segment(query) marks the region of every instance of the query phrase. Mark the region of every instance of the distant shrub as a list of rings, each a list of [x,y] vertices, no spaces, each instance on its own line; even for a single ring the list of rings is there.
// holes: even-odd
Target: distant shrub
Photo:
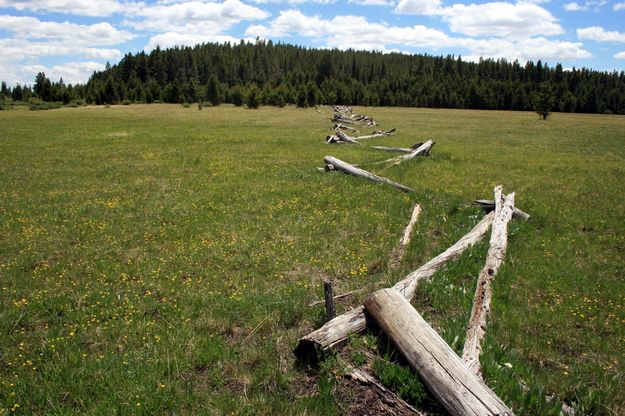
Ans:
[[[123,105],[128,105],[132,104],[132,101],[128,99],[124,99],[122,102]]]
[[[189,103],[185,101],[185,102],[182,103],[182,106],[185,108],[189,108],[190,106],[190,104]]]

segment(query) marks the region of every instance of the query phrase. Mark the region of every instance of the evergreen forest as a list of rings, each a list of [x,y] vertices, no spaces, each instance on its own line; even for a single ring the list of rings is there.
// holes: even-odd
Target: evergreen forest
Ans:
[[[2,83],[0,100],[53,102],[66,104],[78,101],[85,104],[176,103],[194,103],[217,105],[223,102],[254,107],[261,105],[285,106],[289,103],[304,107],[322,104],[515,110],[535,110],[537,101],[547,102],[552,111],[625,114],[625,72],[602,72],[584,68],[564,69],[560,63],[552,67],[540,61],[524,63],[489,59],[472,62],[463,61],[460,56],[435,56],[348,50],[322,50],[265,41],[243,42],[238,44],[204,44],[193,47],[178,47],[165,50],[157,48],[149,53],[126,54],[120,62],[92,75],[86,84],[66,85],[63,81],[53,82],[42,73],[38,73],[33,87],[16,85],[13,89]]]

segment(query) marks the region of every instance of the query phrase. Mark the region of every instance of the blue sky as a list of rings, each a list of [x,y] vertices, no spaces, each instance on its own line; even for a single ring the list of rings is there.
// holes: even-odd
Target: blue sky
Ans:
[[[559,61],[565,68],[584,67],[605,71],[625,70],[625,0],[511,0],[489,1],[458,0],[107,0],[0,0],[0,79],[11,84],[32,84],[36,74],[42,70],[55,81],[62,77],[67,83],[85,82],[93,71],[102,69],[107,61],[115,64],[126,52],[150,51],[159,44],[163,48],[207,42],[237,42],[241,39],[253,40],[257,37],[301,45],[321,48],[358,49],[439,55],[460,55],[467,60],[477,60],[481,57],[541,61],[554,65]]]

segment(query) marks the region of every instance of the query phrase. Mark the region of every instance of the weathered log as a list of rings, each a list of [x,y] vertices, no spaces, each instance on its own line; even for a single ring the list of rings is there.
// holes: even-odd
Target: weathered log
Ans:
[[[512,217],[515,197],[514,192],[504,197],[501,186],[497,186],[494,190],[496,205],[490,241],[490,246],[486,258],[485,264],[479,275],[471,315],[468,326],[462,357],[467,366],[472,371],[481,379],[482,373],[479,358],[482,350],[481,343],[485,335],[486,322],[489,314],[492,295],[492,289],[491,284],[499,268],[504,261],[507,247],[507,226]]]
[[[473,200],[478,205],[487,213],[495,210],[495,202],[492,200]],[[527,221],[532,217],[525,212],[521,210],[516,207],[514,207],[513,213],[513,217],[522,219]]]
[[[357,129],[349,126],[345,126],[339,123],[336,123],[333,127],[334,130],[338,130],[339,129],[352,131],[357,133],[358,131]]]
[[[410,148],[393,147],[379,146],[369,146],[373,149],[400,153],[410,153],[414,150]]]
[[[435,144],[435,142],[431,140],[428,140],[420,146],[411,152],[411,153],[394,158],[394,165],[398,165],[403,162],[411,159],[417,156],[422,155],[429,155],[430,150]]]
[[[364,178],[375,182],[384,183],[406,192],[414,192],[413,189],[380,176],[376,175],[345,162],[331,156],[326,156],[324,159],[326,165],[331,165],[335,170],[339,170],[345,173]]]
[[[421,209],[419,204],[415,204],[410,220],[408,224],[405,228],[401,238],[398,245],[396,246],[391,255],[388,267],[391,271],[399,267],[402,261],[407,247],[411,239],[412,233],[414,226],[420,215]]]
[[[353,137],[354,140],[368,139],[372,138],[383,137],[393,136],[395,133],[396,129],[392,128],[394,129],[388,130],[378,130],[367,135]]]
[[[416,149],[412,149],[409,153],[399,156],[374,163],[377,164],[382,164],[391,163],[391,161],[393,165],[398,165],[403,162],[414,158],[420,155],[429,155],[429,150],[436,144],[432,140],[428,140],[428,141],[424,143]]]
[[[300,339],[294,351],[295,355],[303,361],[314,362],[319,359],[318,354],[344,345],[351,334],[362,332],[367,327],[362,305],[338,316],[321,327]],[[481,240],[487,232],[494,218],[494,213],[489,213],[468,233],[446,250],[430,260],[425,264],[409,274],[393,286],[409,300],[414,297],[417,285],[420,280],[429,278],[437,272],[446,262],[457,258],[470,247]]]
[[[511,411],[482,380],[476,377],[448,345],[428,324],[401,293],[394,289],[383,289],[376,292],[364,301],[366,312],[374,319],[400,352],[443,408],[452,415],[482,416],[495,415],[514,415]]]
[[[379,397],[384,407],[382,410],[386,415],[409,416],[411,415],[426,416],[426,414],[419,411],[407,403],[394,393],[386,388],[369,373],[361,368],[354,368],[350,366],[346,369],[348,370],[346,377],[358,382],[363,385],[369,386]]]
[[[360,145],[362,144],[354,140],[348,136],[344,134],[341,130],[337,130],[335,135],[330,135],[326,137],[326,144],[331,144],[335,143],[340,144],[345,144],[343,143],[350,144]]]

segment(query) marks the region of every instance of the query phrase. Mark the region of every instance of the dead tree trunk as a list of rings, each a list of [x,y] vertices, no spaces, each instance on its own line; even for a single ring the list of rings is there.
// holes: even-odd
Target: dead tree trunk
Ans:
[[[339,170],[345,173],[364,178],[375,182],[384,183],[406,192],[414,192],[413,189],[385,178],[376,175],[345,162],[331,156],[326,156],[324,160],[329,170]],[[328,167],[332,165],[332,169]]]
[[[373,138],[382,137],[393,136],[395,133],[395,129],[390,129],[392,130],[385,130],[387,131],[379,130],[374,132],[368,135],[353,137],[354,140],[368,139]]]
[[[410,153],[414,150],[410,148],[393,147],[379,146],[371,146],[372,149],[387,151],[391,152],[402,153]]]
[[[472,416],[513,415],[511,411],[482,380],[476,377],[448,345],[427,323],[403,296],[396,289],[384,289],[376,292],[364,302],[365,309],[373,318],[392,341],[440,404],[452,415]]]
[[[495,202],[492,200],[474,200],[474,202],[482,208],[487,213],[495,210]],[[522,219],[527,221],[531,218],[530,215],[514,206],[513,217]]]
[[[336,123],[333,127],[334,130],[339,130],[337,129],[346,130],[352,131],[358,133],[358,130],[355,128],[349,126],[345,126],[339,123]]]
[[[359,306],[333,319],[318,329],[300,339],[294,353],[301,360],[315,362],[318,358],[318,353],[323,353],[343,345],[351,334],[361,332],[366,328],[366,324],[363,307]],[[494,218],[494,213],[489,213],[468,233],[461,238],[457,242],[442,253],[433,258],[424,265],[411,273],[392,287],[399,291],[409,300],[414,297],[418,281],[430,277],[443,266],[446,262],[457,258],[470,247],[481,240],[487,232]]]
[[[388,267],[392,270],[399,267],[403,258],[407,247],[411,239],[413,229],[419,217],[421,210],[420,205],[416,203],[410,220],[404,231],[399,243],[394,249],[390,259]]]
[[[399,156],[397,158],[391,159],[394,161],[393,165],[398,165],[403,162],[411,159],[417,156],[422,155],[429,155],[430,150],[435,144],[435,142],[431,140],[428,140],[416,149],[410,153],[405,155]]]
[[[491,284],[499,268],[504,261],[507,247],[507,226],[512,217],[515,197],[514,192],[504,197],[501,185],[494,188],[496,206],[490,241],[490,245],[484,266],[479,274],[472,311],[468,326],[462,357],[467,366],[481,379],[482,375],[479,358],[481,351],[481,343],[485,335],[486,322],[490,311],[490,305],[492,294]]]

